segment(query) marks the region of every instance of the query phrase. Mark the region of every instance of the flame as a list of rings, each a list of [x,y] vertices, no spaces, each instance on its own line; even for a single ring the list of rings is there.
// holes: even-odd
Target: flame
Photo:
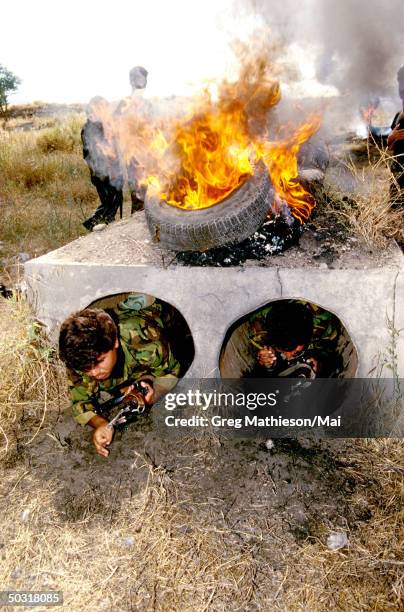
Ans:
[[[174,205],[186,209],[205,208],[213,205],[222,200],[244,182],[247,177],[253,174],[253,166],[250,160],[250,144],[245,130],[243,126],[245,119],[243,109],[238,105],[231,109],[210,109],[206,112],[193,118],[187,125],[177,127],[175,138],[181,163],[181,172],[172,186],[166,199],[168,204]]]
[[[361,114],[364,121],[367,125],[371,125],[373,116],[377,108],[371,105],[366,109],[362,108],[361,110]]]
[[[304,124],[296,128],[290,128],[282,139],[276,140],[268,138],[268,117],[280,99],[280,89],[278,81],[271,77],[271,71],[266,59],[254,57],[254,61],[245,64],[236,82],[224,82],[216,86],[215,97],[207,87],[198,98],[192,100],[185,117],[160,119],[153,118],[134,113],[125,115],[121,121],[120,140],[123,144],[123,152],[127,165],[136,156],[138,180],[168,204],[186,210],[206,208],[221,202],[251,176],[257,163],[262,160],[268,169],[276,195],[289,206],[294,216],[301,222],[307,220],[316,202],[298,181],[297,154],[301,146],[320,127],[320,118],[316,115],[310,116]]]
[[[367,106],[361,106],[360,109],[360,113],[363,120],[366,124],[368,126],[372,125],[372,120],[374,115],[377,110],[379,105],[379,100],[377,99],[373,99],[375,100],[369,102]]]
[[[298,170],[297,155],[301,145],[313,135],[319,128],[321,124],[321,119],[319,115],[313,114],[308,119],[306,123],[302,125],[293,132],[283,141],[269,143],[264,141],[259,147],[259,151],[270,175],[276,194],[282,200],[286,202],[291,209],[293,215],[302,223],[308,219],[315,204],[314,197],[298,182]]]

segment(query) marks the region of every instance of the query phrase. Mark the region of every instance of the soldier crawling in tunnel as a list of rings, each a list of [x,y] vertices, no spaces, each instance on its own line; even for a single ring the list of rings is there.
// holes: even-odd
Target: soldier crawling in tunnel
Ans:
[[[180,370],[180,365],[173,353],[167,329],[171,324],[172,312],[169,306],[156,301],[153,297],[140,294],[133,294],[125,301],[121,302],[113,309],[103,310],[96,308],[88,308],[71,315],[62,324],[59,337],[59,351],[60,357],[67,367],[69,387],[74,419],[80,424],[90,426],[94,429],[92,440],[98,454],[106,458],[109,453],[108,447],[113,440],[114,428],[106,417],[98,412],[99,401],[102,394],[113,394],[118,388],[126,395],[130,394],[141,405],[150,406],[176,385]]]
[[[330,313],[311,304],[294,301],[280,301],[272,304],[256,313],[250,318],[247,329],[247,334],[250,346],[253,353],[255,362],[250,371],[245,374],[246,377],[263,378],[270,377],[313,378],[320,377],[325,378],[338,376],[342,369],[342,359],[338,352],[338,341],[340,334],[340,326],[336,317]]]

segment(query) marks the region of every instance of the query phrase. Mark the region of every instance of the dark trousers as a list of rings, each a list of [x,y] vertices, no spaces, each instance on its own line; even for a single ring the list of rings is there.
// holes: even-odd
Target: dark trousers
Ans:
[[[140,210],[144,210],[144,200],[145,194],[144,192],[139,193],[139,191],[135,189],[131,189],[130,193],[131,199],[131,214]],[[138,196],[140,195],[141,197]]]
[[[128,185],[131,197],[131,214],[144,208],[144,202],[146,191],[146,187],[139,187],[139,180],[141,175],[139,172],[139,163],[133,156],[129,162],[127,166]]]
[[[102,179],[91,173],[91,182],[96,188],[101,202],[93,216],[103,220],[103,221],[110,222],[114,220],[116,213],[119,207],[122,215],[123,195],[123,185],[115,186],[111,184],[109,177]]]

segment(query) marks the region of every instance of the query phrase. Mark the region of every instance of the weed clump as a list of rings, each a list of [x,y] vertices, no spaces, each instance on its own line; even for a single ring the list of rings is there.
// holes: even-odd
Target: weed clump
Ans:
[[[57,411],[64,392],[64,384],[60,385],[64,370],[56,357],[55,351],[47,341],[41,325],[33,318],[28,305],[24,300],[15,296],[8,300],[0,298],[0,375],[0,459],[8,461],[16,450],[19,438],[25,436],[25,421],[40,427],[44,422],[48,411]]]
[[[334,170],[332,181],[327,182],[322,198],[326,203],[324,210],[329,217],[344,225],[350,233],[361,239],[370,247],[384,247],[388,240],[394,239],[400,243],[404,243],[404,209],[391,207],[390,187],[394,179],[390,167],[391,158],[387,150],[378,148],[378,157],[371,155],[369,148],[367,158],[360,167],[352,158],[342,162]]]
[[[66,121],[53,127],[44,130],[38,135],[36,144],[39,151],[46,154],[56,152],[73,153],[75,150],[80,148],[81,141],[80,138],[80,130],[82,121],[77,117],[73,117]]]

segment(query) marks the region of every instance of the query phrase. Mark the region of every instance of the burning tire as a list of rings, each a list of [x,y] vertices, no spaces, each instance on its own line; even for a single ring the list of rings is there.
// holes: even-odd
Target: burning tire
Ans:
[[[258,164],[254,175],[250,178],[240,187],[226,198],[212,207],[198,210],[185,210],[177,208],[153,197],[146,198],[145,205],[145,213],[150,232],[154,240],[171,249],[183,251],[202,251],[212,248],[229,244],[239,243],[256,231],[265,220],[273,195],[273,189],[267,170],[263,164]]]

